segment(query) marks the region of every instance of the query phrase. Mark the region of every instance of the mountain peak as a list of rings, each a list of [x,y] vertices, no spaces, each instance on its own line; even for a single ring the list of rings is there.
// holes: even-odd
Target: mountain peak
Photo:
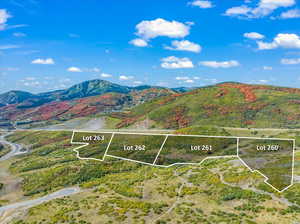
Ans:
[[[5,105],[12,104],[21,103],[25,101],[30,98],[36,98],[37,96],[28,92],[15,90],[11,90],[13,91],[10,91],[0,95],[0,103],[1,105]]]

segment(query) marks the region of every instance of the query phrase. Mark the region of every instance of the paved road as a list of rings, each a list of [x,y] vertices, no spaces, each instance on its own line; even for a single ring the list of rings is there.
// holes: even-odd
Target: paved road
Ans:
[[[0,162],[3,161],[7,160],[14,156],[22,154],[27,153],[27,151],[22,151],[23,147],[21,145],[9,142],[10,141],[5,140],[5,137],[9,135],[10,134],[12,133],[7,133],[7,134],[0,136],[0,143],[1,143],[5,145],[9,145],[11,150],[11,151],[2,157],[0,158]]]
[[[9,223],[12,218],[18,215],[18,213],[22,210],[27,209],[32,207],[57,198],[61,198],[67,196],[81,192],[80,188],[78,187],[69,187],[71,188],[66,188],[55,192],[50,194],[36,199],[24,201],[7,205],[2,207],[0,207],[0,223]],[[8,159],[14,156],[26,153],[28,151],[22,151],[23,147],[23,146],[18,144],[12,143],[6,140],[5,141],[5,137],[9,135],[11,133],[7,133],[7,134],[0,136],[0,143],[8,145],[11,147],[11,151],[0,159],[0,162]]]
[[[78,193],[80,192],[80,188],[78,187],[72,187],[70,188],[66,188],[55,192],[50,194],[36,199],[25,201],[20,202],[0,207],[0,214],[9,210],[14,209],[23,208],[27,208],[35,206],[40,204],[54,199],[63,197]]]
[[[25,201],[20,202],[0,207],[0,223],[3,224],[8,224],[15,217],[19,217],[17,216],[22,215],[22,211],[23,211],[30,208],[51,200],[68,196],[81,192],[80,188],[78,187],[69,187],[71,188],[66,188],[55,192],[50,194],[36,199]]]

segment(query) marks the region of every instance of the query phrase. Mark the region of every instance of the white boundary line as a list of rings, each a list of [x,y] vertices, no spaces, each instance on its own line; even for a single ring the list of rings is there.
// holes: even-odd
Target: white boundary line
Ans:
[[[167,135],[164,140],[157,154],[153,163],[154,166],[156,162],[160,154],[160,153],[162,150],[165,144],[165,143],[167,140],[169,136]]]
[[[103,156],[103,162],[107,154],[109,148],[114,136],[114,134],[113,132],[110,140],[108,144],[105,152]]]
[[[118,159],[127,161],[134,162],[146,165],[152,165],[150,166],[154,165],[151,163],[144,162],[136,160],[129,159],[125,158],[112,155],[107,154],[106,157],[110,157]]]
[[[105,157],[109,157],[127,161],[135,162],[137,163],[159,167],[168,168],[177,165],[201,165],[205,161],[209,159],[233,158],[238,158],[242,163],[244,165],[252,172],[257,172],[265,178],[264,182],[278,192],[281,193],[286,190],[294,184],[294,174],[295,154],[295,150],[296,146],[295,143],[295,139],[279,138],[268,138],[248,137],[226,136],[215,136],[197,135],[167,134],[145,133],[141,133],[119,132],[107,132],[87,131],[73,130],[72,138],[71,140],[71,144],[78,144],[82,145],[73,149],[78,159],[87,160],[104,161]],[[268,182],[269,178],[259,171],[258,170],[254,170],[247,165],[243,159],[239,155],[239,139],[247,139],[270,140],[274,140],[293,141],[292,167],[292,171],[291,184],[282,190],[279,190],[269,183]],[[175,163],[167,166],[155,164],[165,143],[169,136],[195,137],[212,138],[220,138],[237,139],[237,155],[213,156],[207,157],[197,163]],[[149,163],[125,158],[107,154],[111,143],[115,134],[132,135],[143,135],[162,136],[166,136],[157,154],[153,163]],[[105,152],[102,159],[90,158],[84,158],[80,156],[78,149],[85,147],[89,145],[89,143],[77,142],[73,142],[73,139],[76,132],[79,133],[93,133],[112,134],[112,135]]]
[[[76,154],[77,158],[83,160],[88,160],[99,161],[103,162],[104,160],[108,149],[114,135],[113,132],[110,140],[110,141],[102,158],[102,159],[91,158],[81,157],[80,158],[80,154],[78,150],[79,149],[87,146],[91,143],[77,142],[73,142],[74,136],[76,132],[79,133],[81,132],[73,131],[72,137],[71,140],[71,144],[77,144],[82,145],[73,149],[73,150]],[[93,133],[92,131],[91,133]]]
[[[292,140],[288,140],[293,142],[292,155],[292,169],[291,184],[284,188],[285,189],[279,190],[271,184],[268,182],[269,178],[263,174],[263,173],[256,169],[253,169],[247,165],[247,164],[239,155],[239,146],[238,144],[237,151],[237,156],[242,163],[253,173],[256,172],[258,173],[265,178],[264,183],[265,183],[271,187],[273,189],[280,193],[284,192],[286,190],[291,187],[294,183],[294,171],[295,153],[295,139],[290,139]]]
[[[251,137],[247,137],[229,136],[217,136],[199,135],[192,135],[174,134],[167,134],[149,133],[141,133],[123,132],[110,132],[102,131],[104,132],[98,131],[85,131],[75,130],[72,132],[89,133],[97,133],[108,134],[112,134],[131,135],[145,135],[164,136],[173,136],[192,137],[198,137],[217,138],[225,138],[234,139],[238,138],[243,139],[256,139],[275,140],[293,140],[295,139],[281,138],[267,138]]]

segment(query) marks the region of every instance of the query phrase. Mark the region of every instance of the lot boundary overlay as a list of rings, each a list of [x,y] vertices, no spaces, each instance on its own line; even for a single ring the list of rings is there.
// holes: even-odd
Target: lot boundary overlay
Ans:
[[[252,172],[257,172],[265,179],[264,182],[278,192],[282,192],[286,190],[294,184],[295,141],[295,139],[281,138],[268,138],[248,137],[226,136],[193,135],[171,134],[143,133],[78,131],[74,129],[71,140],[71,144],[80,145],[73,149],[78,159],[85,160],[92,160],[102,162],[109,158],[128,161],[157,167],[166,168],[178,165],[200,165],[210,159],[234,158],[238,159]]]

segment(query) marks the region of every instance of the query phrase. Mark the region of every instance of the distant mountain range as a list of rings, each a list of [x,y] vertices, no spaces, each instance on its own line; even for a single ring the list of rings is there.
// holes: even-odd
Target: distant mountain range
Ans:
[[[199,88],[177,88],[173,89],[161,87],[149,86],[128,87],[101,80],[90,80],[73,86],[67,89],[37,94],[20,91],[11,91],[0,95],[0,127],[9,127],[16,123],[20,125],[40,123],[49,124],[63,122],[75,118],[90,116],[105,116],[114,119],[115,128],[129,127],[146,122],[148,127],[177,129],[197,125],[208,125],[242,127],[300,127],[300,89],[278,87],[262,85],[252,85],[237,83],[221,83],[216,85]]]
[[[146,85],[134,87],[123,86],[102,80],[90,80],[75,85],[67,89],[37,94],[21,91],[10,91],[0,95],[0,127],[2,121],[2,124],[9,125],[10,122],[15,121],[19,123],[29,123],[54,119],[61,121],[67,120],[72,118],[79,117],[102,112],[120,111],[125,108],[129,108],[148,101],[154,98],[173,94],[188,91],[188,88],[181,88],[171,89]]]
[[[73,100],[73,99],[99,95],[112,92],[114,93],[127,94],[134,91],[140,91],[148,89],[167,89],[167,88],[152,86],[144,85],[135,87],[123,86],[106,81],[97,79],[83,82],[75,85],[67,89],[37,94],[33,94],[28,92],[20,91],[10,91],[0,95],[0,106],[3,106],[13,104],[18,104],[23,103],[29,106],[32,104],[32,106],[35,106],[43,104],[47,102],[69,100]],[[169,89],[175,92],[185,92],[191,90],[191,88],[179,87],[180,88]]]

